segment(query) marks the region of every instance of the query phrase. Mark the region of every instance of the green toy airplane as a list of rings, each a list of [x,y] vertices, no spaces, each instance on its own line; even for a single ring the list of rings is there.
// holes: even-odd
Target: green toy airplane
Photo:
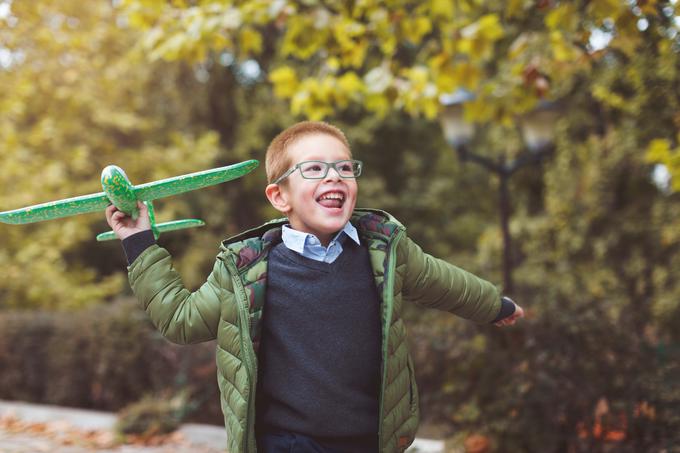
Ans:
[[[226,182],[243,176],[256,168],[260,163],[256,160],[249,160],[236,164],[133,186],[123,170],[115,165],[110,165],[104,168],[101,175],[102,192],[35,205],[10,211],[0,212],[0,222],[10,224],[25,224],[105,210],[110,204],[136,219],[139,214],[136,202],[141,201],[147,205],[153,233],[157,240],[160,233],[188,228],[203,226],[204,222],[197,219],[186,219],[156,224],[152,200],[183,193]],[[117,238],[112,230],[98,235],[97,241],[111,240]]]

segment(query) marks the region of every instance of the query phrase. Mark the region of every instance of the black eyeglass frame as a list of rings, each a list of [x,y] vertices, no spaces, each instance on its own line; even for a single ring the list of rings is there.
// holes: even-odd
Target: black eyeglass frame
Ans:
[[[332,167],[340,177],[344,179],[354,179],[360,176],[363,168],[363,162],[355,159],[346,159],[333,162],[329,162],[314,160],[299,162],[274,181],[271,184],[277,184],[292,174],[295,170],[299,169],[302,165],[312,163],[318,163],[325,166],[326,170],[320,177],[309,177],[304,175],[302,171],[299,172],[304,179],[324,179]],[[350,162],[356,165],[357,170],[355,172],[352,176],[343,176],[337,166],[346,162]]]

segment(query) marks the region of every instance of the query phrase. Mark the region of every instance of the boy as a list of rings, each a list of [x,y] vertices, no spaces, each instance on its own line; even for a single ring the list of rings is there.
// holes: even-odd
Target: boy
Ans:
[[[347,139],[339,129],[322,122],[301,122],[285,130],[272,141],[266,153],[267,198],[287,219],[273,221],[223,242],[211,275],[198,291],[188,292],[173,267],[169,253],[154,243],[145,209],[140,203],[140,217],[134,221],[112,206],[107,209],[107,220],[122,242],[129,262],[130,285],[157,328],[170,340],[183,344],[217,339],[218,380],[230,452],[292,452],[367,453],[404,451],[414,440],[418,422],[418,397],[401,314],[403,299],[446,310],[481,323],[512,324],[524,311],[507,298],[501,298],[494,285],[422,252],[405,234],[405,228],[386,212],[355,208],[362,163],[353,159]]]

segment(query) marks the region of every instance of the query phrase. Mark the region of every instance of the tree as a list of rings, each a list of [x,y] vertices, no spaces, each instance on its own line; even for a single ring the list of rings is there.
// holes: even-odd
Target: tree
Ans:
[[[211,158],[217,163],[261,157],[269,140],[298,116],[330,118],[349,134],[354,153],[367,163],[361,185],[360,205],[386,208],[406,223],[410,234],[425,250],[498,282],[501,244],[495,215],[494,180],[480,169],[456,162],[430,117],[438,110],[438,94],[462,86],[476,91],[477,99],[467,106],[468,117],[486,125],[474,146],[493,156],[519,153],[523,145],[511,119],[533,107],[537,99],[560,99],[562,111],[554,157],[541,166],[524,170],[511,180],[517,292],[530,317],[515,330],[479,328],[436,313],[412,311],[412,336],[425,418],[442,424],[455,437],[479,432],[492,438],[500,451],[657,451],[677,444],[680,421],[677,415],[680,305],[680,215],[676,192],[659,189],[649,175],[654,163],[663,163],[676,173],[679,51],[674,1],[509,1],[342,2],[330,1],[229,2],[122,0],[119,17],[106,5],[78,7],[78,31],[91,30],[86,40],[63,43],[61,31],[36,45],[39,28],[19,28],[76,3],[13,4],[12,14],[20,18],[6,40],[15,61],[0,72],[0,80],[9,88],[0,98],[0,106],[12,116],[0,118],[0,136],[11,170],[0,168],[0,182],[18,187],[18,196],[34,195],[37,177],[54,195],[69,196],[77,189],[42,169],[57,166],[84,192],[99,190],[88,185],[92,172],[116,153],[131,160],[133,180],[144,181]],[[13,281],[0,280],[0,286],[15,304],[27,297],[69,300],[64,289],[58,293],[47,285],[70,273],[74,261],[91,273],[68,284],[101,290],[107,260],[95,259],[87,238],[104,224],[85,217],[53,225],[0,229],[9,244],[0,251],[4,269],[10,269]],[[213,262],[205,255],[223,238],[276,215],[262,195],[263,171],[233,183],[168,202],[163,211],[173,216],[190,209],[209,222],[200,235],[164,235],[164,246],[182,251],[179,266],[189,282],[200,282]],[[25,173],[17,166],[25,150],[48,150],[56,157],[73,143],[85,144],[84,170],[38,162]],[[100,43],[74,68],[87,73],[75,87],[61,82],[68,72],[59,57],[78,43]],[[52,266],[69,261],[69,270],[27,269],[49,242]],[[43,294],[30,296],[29,289],[39,270],[51,277],[37,283]],[[3,192],[1,206],[43,201],[31,198],[17,204]],[[187,150],[201,142],[208,151],[199,156]],[[86,71],[102,52],[107,55],[94,72]],[[48,148],[52,136],[66,145]],[[136,61],[125,50],[137,44]],[[46,84],[23,83],[47,77]],[[66,230],[74,243],[63,245]],[[271,88],[285,104],[272,99]]]
[[[623,451],[643,451],[674,443],[678,421],[672,412],[679,393],[670,385],[676,372],[653,351],[678,340],[670,327],[678,318],[677,253],[680,221],[674,195],[664,195],[650,181],[651,162],[660,162],[676,173],[679,50],[676,3],[661,1],[526,1],[320,2],[163,2],[128,0],[121,3],[131,22],[146,33],[139,46],[150,58],[196,62],[230,56],[240,61],[255,60],[279,97],[288,101],[293,114],[314,119],[331,118],[342,121],[358,109],[386,119],[355,120],[354,136],[372,131],[365,143],[369,160],[384,162],[386,147],[392,159],[368,185],[369,195],[409,220],[416,238],[436,253],[461,259],[461,250],[468,250],[467,263],[492,275],[498,271],[500,244],[487,199],[470,227],[467,245],[462,241],[460,216],[443,223],[454,212],[470,212],[460,200],[488,184],[457,185],[475,170],[462,171],[453,185],[442,173],[451,160],[431,152],[428,139],[420,138],[422,146],[409,151],[406,137],[424,126],[414,121],[392,147],[391,110],[433,119],[439,108],[439,95],[462,87],[474,92],[477,98],[465,107],[469,120],[487,123],[487,135],[478,138],[477,148],[492,154],[512,155],[523,146],[514,128],[514,117],[532,109],[539,99],[560,100],[563,109],[555,158],[536,176],[527,170],[512,184],[516,210],[512,228],[518,239],[518,296],[530,308],[533,318],[519,333],[478,333],[447,318],[425,314],[414,335],[426,412],[464,432],[481,430],[494,436],[506,451],[589,451],[607,448],[607,431],[624,435],[615,446]],[[444,367],[427,366],[443,356],[449,359]],[[468,240],[479,240],[476,256]],[[447,248],[447,240],[462,246]]]
[[[131,29],[116,25],[117,18],[108,2],[44,1],[10,3],[11,11],[1,18],[0,40],[4,57],[0,71],[0,83],[3,87],[0,97],[0,148],[2,155],[0,170],[0,205],[3,210],[100,191],[99,170],[109,163],[117,163],[125,168],[133,182],[139,183],[209,167],[219,151],[216,134],[208,130],[189,129],[187,125],[191,114],[191,99],[177,94],[175,84],[184,83],[198,94],[201,88],[190,71],[180,65],[149,64],[128,52],[136,37]],[[93,245],[94,234],[107,228],[102,213],[26,226],[0,225],[3,246],[0,255],[3,271],[0,277],[1,307],[72,307],[99,301],[121,290],[125,278],[118,270],[124,266],[119,246]],[[162,216],[174,214],[181,206],[176,208],[160,212]],[[92,266],[97,260],[110,265]]]
[[[199,61],[228,54],[240,59],[255,59],[266,71],[277,95],[290,101],[292,111],[315,119],[326,117],[352,103],[358,103],[370,111],[382,114],[395,108],[433,118],[438,110],[438,95],[463,87],[478,93],[477,102],[468,110],[471,118],[510,121],[513,115],[530,109],[538,98],[558,98],[569,94],[578,78],[589,74],[595,65],[613,53],[633,57],[646,39],[641,24],[659,21],[667,29],[674,29],[675,3],[662,1],[622,2],[606,0],[570,2],[513,0],[509,2],[432,0],[424,1],[276,1],[161,2],[154,0],[123,0],[122,5],[131,24],[146,32],[140,46],[151,59]],[[677,35],[668,35],[667,47],[672,47]],[[599,48],[601,40],[610,40],[604,48]]]

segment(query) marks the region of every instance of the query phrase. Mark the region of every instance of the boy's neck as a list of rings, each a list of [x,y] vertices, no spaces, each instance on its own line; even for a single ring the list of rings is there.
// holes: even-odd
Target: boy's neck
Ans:
[[[288,224],[289,228],[298,232],[312,235],[318,239],[320,243],[323,247],[328,247],[331,241],[338,233],[338,231],[334,232],[335,233],[321,235],[311,232],[303,230],[305,229],[297,228],[293,224]]]

